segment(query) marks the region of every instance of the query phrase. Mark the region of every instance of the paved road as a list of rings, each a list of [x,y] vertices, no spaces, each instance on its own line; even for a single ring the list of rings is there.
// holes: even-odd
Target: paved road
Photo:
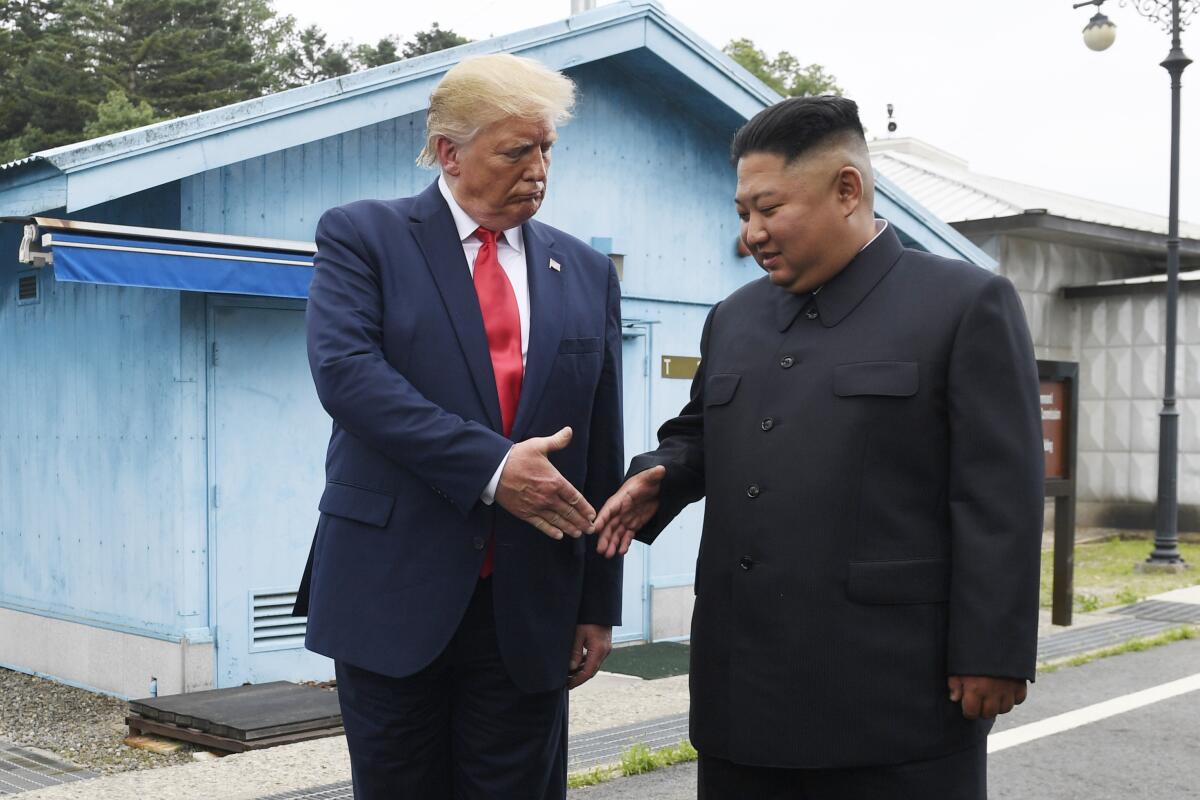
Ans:
[[[994,752],[989,759],[989,800],[1200,800],[1200,690],[1192,690],[1172,698],[1130,710]],[[1139,653],[1133,653],[1043,675],[1033,688],[1029,701],[996,724],[995,735],[1155,687],[1200,674],[1200,640],[1190,640]],[[695,800],[695,765],[687,765],[570,792],[570,800]]]

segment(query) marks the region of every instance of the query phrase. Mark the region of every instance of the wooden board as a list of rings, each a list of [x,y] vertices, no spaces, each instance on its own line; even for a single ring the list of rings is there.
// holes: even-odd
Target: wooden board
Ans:
[[[286,682],[274,682],[130,701],[130,714],[143,720],[181,729],[189,729],[225,739],[248,742],[255,740],[330,728],[342,725],[337,692]]]
[[[299,733],[262,738],[251,741],[239,740],[215,735],[191,728],[186,728],[157,722],[138,717],[130,714],[125,718],[131,735],[153,734],[199,745],[208,749],[232,753],[238,753],[344,734],[344,729],[340,726],[311,730]]]

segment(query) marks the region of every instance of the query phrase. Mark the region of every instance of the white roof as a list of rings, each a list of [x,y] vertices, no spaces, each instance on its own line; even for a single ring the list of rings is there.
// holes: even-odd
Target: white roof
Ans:
[[[869,143],[874,168],[939,217],[951,223],[1017,215],[1035,210],[1068,219],[1167,235],[1169,222],[1166,217],[981,174],[971,171],[966,161],[917,139],[898,138],[875,140]],[[1182,238],[1200,239],[1200,225],[1181,221],[1180,232]]]

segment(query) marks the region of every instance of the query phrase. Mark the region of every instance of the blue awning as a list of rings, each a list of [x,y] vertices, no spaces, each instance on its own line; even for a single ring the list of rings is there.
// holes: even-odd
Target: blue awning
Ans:
[[[112,285],[289,298],[306,298],[313,273],[312,254],[293,250],[249,247],[228,247],[197,243],[83,234],[56,230],[45,235],[41,246],[53,253],[52,264],[57,280]]]

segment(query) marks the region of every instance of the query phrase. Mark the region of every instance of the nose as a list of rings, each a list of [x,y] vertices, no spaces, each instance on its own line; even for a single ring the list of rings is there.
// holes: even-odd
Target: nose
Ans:
[[[760,221],[755,215],[751,215],[749,220],[743,224],[742,229],[743,238],[748,247],[760,246],[765,243],[768,239],[767,231]]]
[[[549,165],[549,154],[535,148],[534,152],[529,160],[525,176],[527,180],[534,182],[543,183],[546,181]]]

